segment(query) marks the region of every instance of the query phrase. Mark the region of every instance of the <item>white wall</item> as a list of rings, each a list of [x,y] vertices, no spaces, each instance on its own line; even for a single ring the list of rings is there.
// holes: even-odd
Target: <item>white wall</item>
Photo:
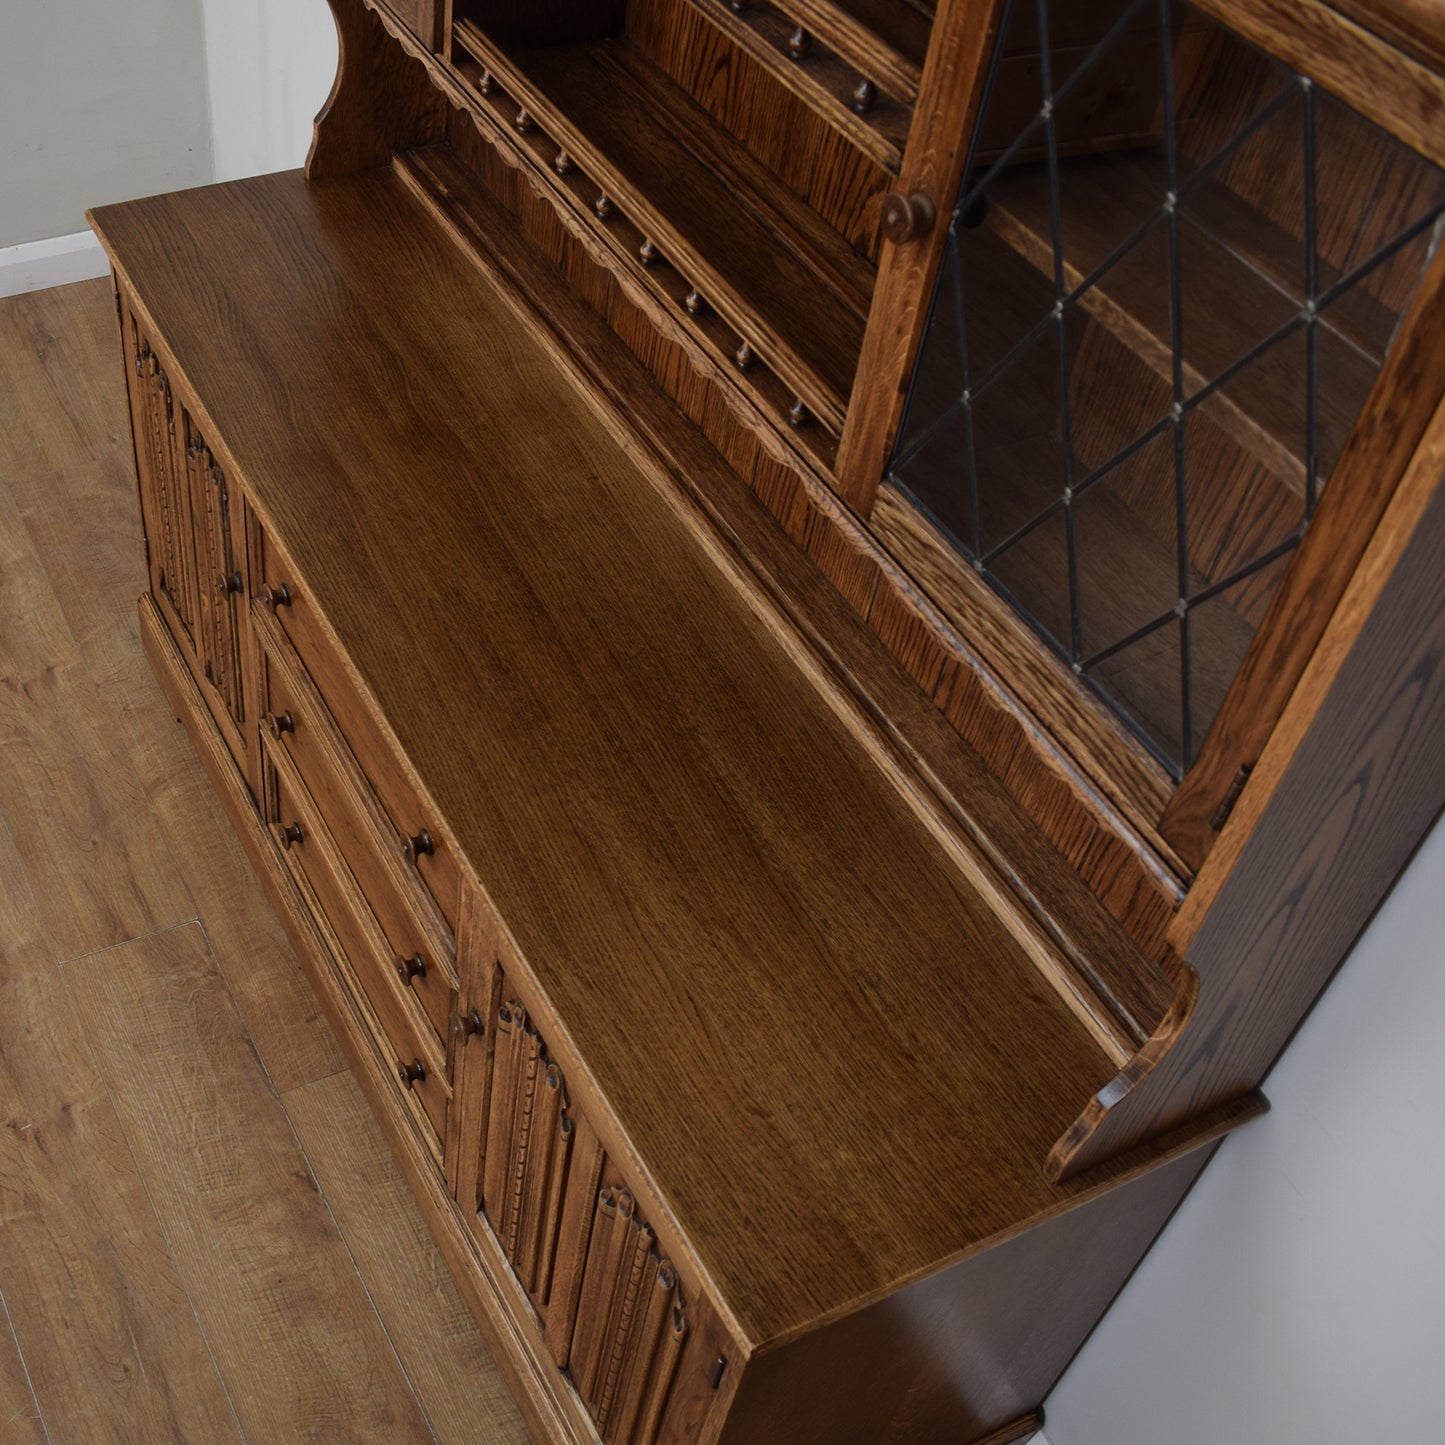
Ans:
[[[1445,1438],[1438,1395],[1445,1356],[1445,927],[1445,823],[1427,841],[1264,1086],[1274,1110],[1225,1145],[1046,1405],[1046,1433],[1052,1445],[1358,1445],[1364,1442],[1420,1442]]]
[[[205,23],[206,73],[213,138],[215,179],[226,180],[298,167],[304,162],[311,138],[313,120],[328,95],[337,65],[336,29],[326,0],[199,0]]]
[[[211,161],[201,18],[193,0],[0,0],[0,248],[82,232],[86,207],[198,184],[210,178]]]

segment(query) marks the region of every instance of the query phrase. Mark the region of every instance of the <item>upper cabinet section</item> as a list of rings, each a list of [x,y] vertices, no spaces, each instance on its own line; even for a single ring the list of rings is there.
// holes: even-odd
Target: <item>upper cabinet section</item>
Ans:
[[[509,5],[457,0],[452,47],[458,67],[500,124],[513,128],[573,225],[584,225],[691,340],[733,374],[783,432],[794,432],[815,460],[829,467],[847,414],[875,282],[877,209],[906,128],[902,108],[820,46],[815,56],[812,33],[773,9],[649,0],[603,6],[556,6],[552,22],[517,21]],[[831,5],[818,7],[863,51],[866,28]],[[917,31],[928,21],[911,10]]]
[[[1328,91],[1189,5],[1017,2],[997,50],[892,473],[977,569],[1144,740],[1175,779],[1195,762],[1296,548],[1323,501],[1438,242],[1445,174]]]

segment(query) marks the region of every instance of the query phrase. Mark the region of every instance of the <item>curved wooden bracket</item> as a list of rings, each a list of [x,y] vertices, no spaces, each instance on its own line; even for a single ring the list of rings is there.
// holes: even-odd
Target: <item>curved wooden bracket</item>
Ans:
[[[1119,1073],[1090,1099],[1083,1112],[1055,1144],[1044,1167],[1049,1181],[1059,1184],[1102,1162],[1127,1146],[1120,1141],[1129,1135],[1133,1117],[1151,1106],[1156,1091],[1148,1086],[1152,1076],[1180,1039],[1194,1016],[1200,993],[1200,979],[1195,970],[1171,952],[1163,961],[1162,968],[1175,984],[1174,1000],[1155,1030]]]
[[[331,91],[316,120],[305,172],[308,181],[323,180],[389,164],[394,152],[439,141],[446,135],[448,103],[432,85],[421,62],[406,53],[401,43],[390,35],[379,13],[361,0],[328,0],[337,27],[339,51],[338,71]]]

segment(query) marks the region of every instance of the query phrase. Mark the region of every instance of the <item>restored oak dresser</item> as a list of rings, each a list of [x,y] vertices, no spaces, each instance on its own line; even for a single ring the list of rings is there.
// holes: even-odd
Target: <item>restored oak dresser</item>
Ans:
[[[139,606],[149,655],[273,898],[461,1287],[540,1440],[1006,1443],[1037,1428],[1039,1404],[1226,1134],[1263,1110],[1258,1085],[1445,800],[1445,420],[1444,45],[1430,8],[1413,0],[788,0],[334,0],[341,65],[305,170],[103,208],[92,219],[113,260],[150,585]]]

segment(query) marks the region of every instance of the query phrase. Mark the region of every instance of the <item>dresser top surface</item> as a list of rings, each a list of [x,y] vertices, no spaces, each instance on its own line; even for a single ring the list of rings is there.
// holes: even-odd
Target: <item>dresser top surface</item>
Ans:
[[[739,1325],[755,1343],[777,1338],[894,1285],[1074,1197],[1081,1186],[1051,1187],[1041,1173],[1050,1146],[1116,1069],[999,916],[742,594],[505,303],[451,247],[393,173],[309,185],[295,172],[101,209],[96,228],[196,393],[265,523],[281,541],[518,945],[539,988]]]

